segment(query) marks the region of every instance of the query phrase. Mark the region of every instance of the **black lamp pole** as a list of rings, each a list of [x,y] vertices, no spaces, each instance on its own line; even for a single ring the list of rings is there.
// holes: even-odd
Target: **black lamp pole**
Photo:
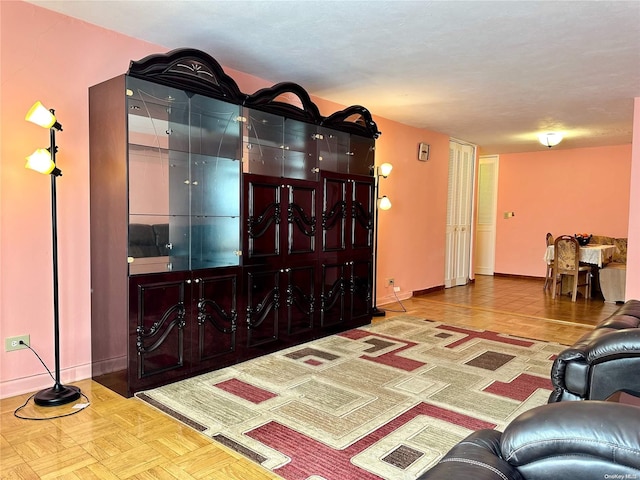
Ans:
[[[56,177],[62,175],[61,170],[55,167],[51,173],[51,197],[52,219],[52,248],[53,270],[53,296],[54,318],[54,341],[55,363],[55,383],[53,387],[39,391],[35,395],[34,400],[37,405],[44,406],[57,406],[67,404],[80,398],[81,392],[79,388],[74,386],[65,386],[60,383],[60,345],[58,286],[58,265],[57,242],[57,208],[56,185]],[[50,154],[52,160],[55,166],[55,156],[57,148],[55,140],[55,126],[50,129]],[[57,123],[56,125],[61,131],[61,126]],[[55,111],[50,110],[52,114]]]
[[[377,304],[377,263],[378,241],[378,231],[379,211],[378,204],[380,180],[379,172],[376,172],[375,183],[375,198],[374,203],[375,207],[374,236],[374,246],[373,269],[373,274],[372,285],[373,291],[372,300],[371,315],[374,317],[381,317],[386,315],[385,310],[378,309]]]

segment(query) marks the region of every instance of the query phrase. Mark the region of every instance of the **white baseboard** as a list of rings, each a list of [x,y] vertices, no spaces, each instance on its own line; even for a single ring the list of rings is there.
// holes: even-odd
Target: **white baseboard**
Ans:
[[[19,378],[7,381],[0,382],[0,399],[3,399],[27,393],[33,393],[54,386],[54,382],[47,372],[32,376]],[[88,364],[60,370],[60,380],[62,384],[69,384],[81,380],[91,378],[91,364]]]

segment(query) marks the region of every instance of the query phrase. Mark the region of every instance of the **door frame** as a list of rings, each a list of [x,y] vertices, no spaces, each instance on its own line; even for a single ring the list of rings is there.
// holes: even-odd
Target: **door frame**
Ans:
[[[478,200],[478,210],[475,221],[476,229],[477,248],[475,257],[476,261],[474,271],[476,274],[487,275],[494,275],[495,269],[495,253],[497,222],[497,206],[498,186],[499,164],[499,155],[484,155],[479,157],[478,162],[478,178],[477,182]],[[491,205],[485,205],[489,210],[486,216],[491,219],[491,223],[481,223],[481,210],[483,203],[481,193],[484,185],[480,174],[483,165],[491,163],[493,167],[493,172],[492,185],[487,185],[490,189],[490,199]],[[478,239],[482,233],[487,233],[485,242]],[[487,259],[486,264],[480,266],[477,262],[482,259]]]

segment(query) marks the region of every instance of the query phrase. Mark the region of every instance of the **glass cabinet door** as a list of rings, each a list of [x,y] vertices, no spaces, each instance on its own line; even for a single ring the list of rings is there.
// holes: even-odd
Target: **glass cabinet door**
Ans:
[[[174,231],[175,217],[189,215],[189,205],[175,210],[180,203],[173,198],[178,192],[188,199],[188,193],[173,191],[178,178],[184,177],[188,168],[188,96],[183,91],[132,78],[127,78],[128,149],[129,213],[129,262],[131,274],[169,271],[174,269],[183,269],[185,261],[179,258],[186,249],[177,241]]]
[[[191,125],[190,137],[192,153],[215,157],[239,160],[241,155],[239,142],[241,121],[240,112],[240,106],[200,95],[193,95],[190,102]]]
[[[128,77],[127,82],[128,132],[130,144],[168,149],[170,134],[172,138],[172,148],[188,151],[188,128],[184,127],[188,106],[188,97],[184,91],[162,86],[146,81]],[[170,120],[174,125],[169,126]]]
[[[191,99],[191,128],[190,132],[191,146],[190,164],[191,220],[190,238],[191,242],[191,269],[238,265],[240,260],[237,253],[240,249],[240,187],[241,165],[241,127],[240,106],[195,94]]]
[[[127,77],[129,155],[128,169],[130,226],[129,245],[130,273],[145,273],[233,265],[240,264],[237,252],[240,248],[240,179],[241,171],[239,106],[138,79]],[[151,243],[150,227],[156,244]]]
[[[247,163],[246,168],[247,173],[282,177],[283,173],[284,153],[285,146],[284,137],[284,117],[251,109],[244,107],[245,130],[243,155]]]
[[[375,141],[376,140],[356,135],[350,135],[349,162],[349,173],[361,175],[370,175],[372,174],[375,162]]]
[[[349,134],[325,128],[319,130],[320,134],[317,138],[318,152],[318,165],[321,170],[335,172],[348,173],[349,155]]]
[[[284,153],[283,176],[287,178],[291,178],[307,180],[315,180],[318,178],[317,166],[318,161],[317,144],[317,139],[322,136],[318,131],[318,127],[310,124],[290,119],[285,119],[284,132]]]

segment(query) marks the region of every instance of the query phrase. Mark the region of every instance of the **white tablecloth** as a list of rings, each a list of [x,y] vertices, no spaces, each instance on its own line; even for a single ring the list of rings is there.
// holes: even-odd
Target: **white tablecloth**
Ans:
[[[596,265],[601,268],[605,264],[610,262],[615,251],[615,246],[611,245],[603,245],[589,244],[586,246],[580,246],[579,258],[580,262]],[[554,244],[547,247],[545,254],[544,259],[548,264],[553,263],[554,257]]]

